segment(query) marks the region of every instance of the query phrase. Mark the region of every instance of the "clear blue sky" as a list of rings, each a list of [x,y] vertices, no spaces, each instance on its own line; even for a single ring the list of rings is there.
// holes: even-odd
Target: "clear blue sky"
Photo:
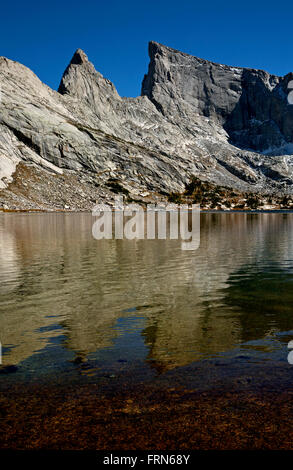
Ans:
[[[153,1],[107,0],[101,1],[79,0],[51,0],[47,2],[10,0],[1,3],[0,48],[0,55],[16,60],[31,68],[43,81],[53,88],[57,88],[63,72],[75,50],[80,47],[86,52],[98,71],[113,82],[122,96],[139,96],[142,79],[148,65],[147,43],[150,39],[194,55],[217,62],[234,65],[264,69],[278,75],[283,75],[293,70],[293,3],[288,1],[217,1],[161,0]]]

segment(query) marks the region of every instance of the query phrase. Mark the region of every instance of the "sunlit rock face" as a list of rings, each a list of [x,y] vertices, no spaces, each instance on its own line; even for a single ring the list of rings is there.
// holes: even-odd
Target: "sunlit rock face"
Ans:
[[[149,46],[150,61],[148,74],[144,78],[142,86],[142,94],[147,95],[166,116],[171,116],[175,119],[189,118],[198,115],[213,119],[217,123],[223,124],[235,107],[240,98],[242,89],[241,81],[242,75],[242,69],[234,68],[214,63],[191,56],[155,43],[151,42]],[[195,123],[193,117],[191,124]]]
[[[293,74],[289,74],[284,77],[278,77],[261,70],[247,69],[217,64],[182,53],[153,42],[149,46],[150,64],[148,73],[145,77],[142,86],[142,94],[146,95],[166,117],[178,123],[184,123],[188,127],[193,126],[196,122],[195,116],[205,117],[224,128],[228,133],[230,142],[243,148],[250,149],[260,152],[285,145],[293,142],[293,107],[288,104],[288,82],[293,79]]]
[[[289,74],[282,78],[257,70],[224,66],[191,56],[151,41],[149,46],[150,64],[142,85],[142,96],[135,98],[121,98],[114,85],[97,71],[84,52],[78,49],[66,69],[57,92],[44,85],[32,72],[21,64],[0,57],[1,108],[0,119],[0,189],[10,184],[14,169],[19,162],[36,166],[46,172],[83,174],[92,177],[101,194],[110,178],[116,178],[132,196],[145,192],[158,193],[183,190],[187,181],[194,175],[211,182],[242,190],[292,193],[293,171],[293,106],[288,103],[288,84],[293,75]]]

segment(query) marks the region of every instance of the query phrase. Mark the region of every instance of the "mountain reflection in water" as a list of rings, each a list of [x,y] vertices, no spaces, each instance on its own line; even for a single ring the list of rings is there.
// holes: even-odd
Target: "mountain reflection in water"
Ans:
[[[232,350],[249,341],[258,341],[257,350],[265,339],[280,332],[293,330],[293,317],[291,311],[293,295],[293,214],[219,214],[201,214],[201,244],[197,251],[182,251],[180,240],[95,240],[91,235],[92,219],[91,214],[1,214],[0,220],[0,340],[3,346],[3,363],[18,364],[37,353],[41,354],[55,338],[62,337],[61,347],[85,358],[90,354],[105,350],[113,352],[113,358],[119,357],[119,337],[129,338],[136,333],[145,348],[143,361],[168,369]]]

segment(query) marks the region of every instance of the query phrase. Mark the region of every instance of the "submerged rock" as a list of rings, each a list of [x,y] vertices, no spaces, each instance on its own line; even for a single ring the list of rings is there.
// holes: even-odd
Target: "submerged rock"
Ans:
[[[80,356],[76,356],[74,360],[71,361],[72,363],[76,365],[85,364],[88,362],[87,358]]]
[[[15,365],[1,365],[0,368],[0,374],[8,374],[13,373],[17,371],[18,371],[18,367]]]

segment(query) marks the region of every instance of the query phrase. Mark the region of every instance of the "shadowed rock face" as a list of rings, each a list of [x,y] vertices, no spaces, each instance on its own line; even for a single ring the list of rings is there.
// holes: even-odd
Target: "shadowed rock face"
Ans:
[[[247,70],[243,70],[242,75],[242,91],[241,96],[236,106],[226,120],[225,127],[230,136],[231,142],[244,148],[250,148],[260,152],[282,147],[287,144],[291,144],[293,140],[293,107],[289,105],[287,100],[288,92],[288,83],[293,77],[291,73],[282,78],[275,77],[261,71]]]
[[[47,87],[26,67],[4,58],[0,58],[1,107],[0,120],[0,188],[5,188],[11,181],[14,170],[20,162],[40,168],[45,172],[81,174],[99,189],[96,199],[109,194],[109,178],[115,179],[131,196],[183,190],[186,183],[193,175],[213,183],[248,191],[293,193],[293,171],[293,107],[287,103],[287,86],[293,75],[288,73],[283,79],[258,70],[236,68],[209,62],[152,42],[149,46],[150,61],[148,73],[143,79],[142,96],[135,98],[121,98],[112,83],[95,70],[84,52],[77,49],[62,78],[58,92]]]

